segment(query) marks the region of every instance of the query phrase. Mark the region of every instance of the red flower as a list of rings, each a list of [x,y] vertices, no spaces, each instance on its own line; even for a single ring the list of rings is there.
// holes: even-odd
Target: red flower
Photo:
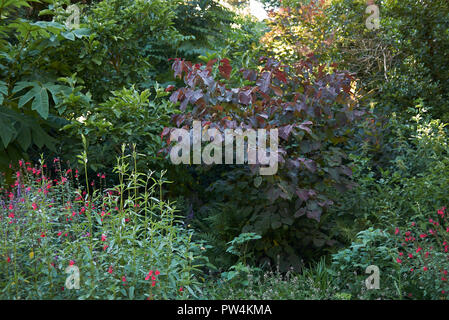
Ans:
[[[398,263],[402,263],[402,260],[398,258],[396,260]]]
[[[399,228],[396,228],[395,230],[395,234],[396,236],[399,232]]]
[[[427,271],[428,269],[425,265],[423,268],[424,271]]]
[[[75,263],[72,259],[71,261],[70,259],[69,266],[73,266]]]
[[[113,272],[113,268],[111,265],[108,270],[108,273],[112,274]]]
[[[153,287],[157,284],[156,283],[154,280],[152,283],[152,287]]]
[[[106,235],[102,234],[101,239],[101,241],[106,241]]]

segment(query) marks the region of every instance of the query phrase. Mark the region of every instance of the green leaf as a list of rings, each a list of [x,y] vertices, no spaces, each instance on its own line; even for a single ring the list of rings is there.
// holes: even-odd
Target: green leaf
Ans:
[[[67,39],[70,40],[74,41],[75,40],[75,36],[74,33],[73,33],[69,31],[70,32],[62,32],[61,35],[62,36]]]
[[[13,138],[15,134],[15,132],[13,129],[13,123],[9,122],[7,118],[1,117],[0,118],[0,137],[2,141],[5,148],[7,147]]]
[[[3,96],[6,96],[8,93],[8,88],[6,82],[2,81],[0,81],[0,106],[3,102],[4,98]]]
[[[19,83],[18,81],[13,89],[12,93],[16,93],[24,89],[25,88],[35,85],[34,84],[33,82],[25,81],[20,81]]]
[[[48,118],[49,111],[49,107],[48,94],[46,88],[41,87],[40,89],[35,89],[36,93],[35,98],[32,105],[32,110],[36,110],[44,119]]]
[[[23,128],[20,132],[19,136],[17,138],[18,143],[19,143],[23,150],[27,150],[31,144],[31,133],[29,128]]]

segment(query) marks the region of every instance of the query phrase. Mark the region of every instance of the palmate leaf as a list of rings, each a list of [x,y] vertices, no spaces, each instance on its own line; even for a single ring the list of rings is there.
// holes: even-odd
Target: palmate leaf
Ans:
[[[4,149],[8,148],[12,144],[17,146],[17,144],[25,151],[34,143],[37,147],[41,148],[45,146],[52,150],[55,150],[55,144],[56,140],[47,134],[44,129],[40,126],[35,117],[18,113],[13,110],[6,108],[0,108],[0,148],[3,143]]]
[[[7,147],[14,137],[16,133],[14,129],[14,126],[15,122],[9,122],[7,117],[0,117],[0,137],[3,144],[5,148]]]
[[[37,111],[42,118],[47,119],[49,115],[49,101],[48,92],[50,92],[55,103],[58,104],[59,100],[57,96],[59,92],[66,92],[70,89],[67,86],[59,85],[52,83],[47,83],[43,84],[37,81],[30,82],[26,81],[22,81],[17,83],[13,90],[13,93],[17,93],[27,88],[31,87],[31,89],[26,93],[19,98],[18,107],[21,108],[30,101],[33,100],[31,107],[31,109]]]

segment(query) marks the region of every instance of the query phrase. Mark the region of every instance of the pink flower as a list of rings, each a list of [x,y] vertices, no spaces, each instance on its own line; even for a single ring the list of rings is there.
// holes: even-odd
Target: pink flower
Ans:
[[[111,265],[108,270],[108,273],[112,274],[113,272],[113,268]]]
[[[153,287],[157,284],[156,283],[154,280],[152,283],[152,287]]]
[[[427,271],[428,269],[425,265],[423,268],[424,271]]]
[[[106,241],[106,235],[102,234],[101,239],[101,241]]]
[[[157,276],[160,274],[159,270],[156,270],[155,273],[156,277]]]
[[[72,259],[71,261],[70,259],[69,266],[73,266],[75,263]]]
[[[398,258],[396,259],[397,263],[402,263],[402,260]]]
[[[396,228],[395,230],[395,234],[396,236],[399,232],[399,228]]]
[[[422,249],[423,248],[419,247],[416,249],[416,253],[419,253]]]
[[[150,274],[149,274],[145,277],[145,281],[146,279],[148,281],[150,278]]]
[[[420,234],[420,238],[425,238],[428,236],[425,234]]]

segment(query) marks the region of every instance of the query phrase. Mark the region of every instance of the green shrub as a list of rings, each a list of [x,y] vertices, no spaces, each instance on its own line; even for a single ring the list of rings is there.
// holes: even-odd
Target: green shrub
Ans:
[[[174,204],[162,199],[162,188],[165,183],[164,178],[156,179],[153,173],[144,174],[129,170],[128,160],[135,162],[135,153],[131,159],[127,156],[120,157],[115,168],[120,184],[112,188],[104,189],[104,177],[100,176],[100,187],[94,190],[85,176],[87,187],[83,189],[75,182],[85,180],[76,170],[62,170],[58,159],[54,160],[57,176],[53,181],[47,173],[43,162],[38,168],[21,161],[17,173],[16,187],[2,196],[0,211],[1,255],[0,264],[0,299],[171,299],[197,297],[202,293],[198,273],[208,260],[202,256],[206,249],[203,243],[192,241],[193,231],[184,227],[179,223]],[[72,265],[79,268],[80,279],[79,289],[69,290],[67,267]],[[84,165],[87,161],[85,154],[80,159]],[[70,177],[75,177],[73,184]]]
[[[427,215],[418,220],[411,221],[395,229],[397,250],[396,257],[396,261],[400,266],[404,278],[403,282],[404,290],[403,295],[407,297],[411,297],[415,299],[446,299],[449,291],[448,277],[449,269],[448,255],[449,245],[449,225],[447,219],[446,207],[442,207],[435,215]]]
[[[139,91],[133,86],[112,92],[107,101],[97,105],[92,103],[78,109],[78,119],[73,119],[71,123],[62,128],[73,140],[83,135],[87,138],[89,158],[88,168],[97,171],[110,171],[114,164],[114,157],[120,153],[121,145],[125,142],[131,152],[131,145],[135,144],[144,157],[139,157],[137,165],[141,171],[150,168],[163,168],[163,158],[157,154],[162,145],[160,136],[160,132],[170,121],[170,114],[175,111],[171,103],[163,98],[169,94],[156,83],[153,90]],[[82,145],[72,145],[63,146],[65,158],[70,159],[79,153]]]
[[[344,293],[348,293],[355,299],[374,299],[378,298],[387,299],[396,299],[401,296],[401,284],[400,269],[394,258],[397,252],[394,247],[394,240],[390,233],[380,230],[371,228],[358,233],[356,241],[351,244],[349,248],[340,251],[332,255],[332,275],[335,279],[336,286]],[[370,275],[365,273],[367,267],[373,265],[379,267],[379,289],[374,289],[368,290],[365,281]]]
[[[245,286],[238,282],[227,281],[226,279],[218,280],[211,280],[206,283],[206,287],[205,294],[207,298],[215,299],[236,300],[242,299],[249,300],[318,300],[322,299],[329,300],[347,300],[351,298],[350,295],[338,292],[339,288],[336,287],[323,258],[317,264],[304,269],[300,272],[296,272],[291,269],[286,272],[281,272],[278,265],[277,270],[269,270],[262,271],[249,267],[246,268],[247,276]]]
[[[370,148],[361,148],[350,153],[350,157],[354,162],[354,178],[358,185],[341,200],[331,211],[336,217],[341,239],[353,240],[354,234],[371,226],[382,229],[394,225],[404,225],[413,220],[420,219],[429,212],[433,212],[446,204],[449,191],[449,156],[448,136],[446,125],[439,120],[432,120],[420,106],[417,113],[409,121],[404,120],[393,114],[390,120],[388,128],[389,134],[384,138],[385,148],[389,155],[380,159],[373,157]],[[369,140],[365,146],[370,144]]]

